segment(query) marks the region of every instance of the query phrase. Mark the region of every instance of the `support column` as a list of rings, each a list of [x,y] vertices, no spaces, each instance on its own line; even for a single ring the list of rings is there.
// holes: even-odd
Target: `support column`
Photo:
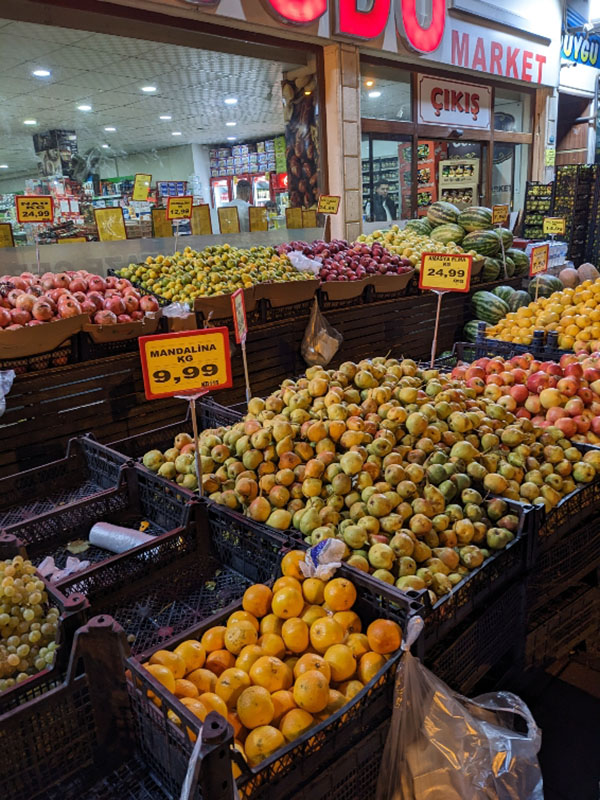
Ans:
[[[533,136],[533,148],[531,180],[546,183],[554,180],[555,166],[546,166],[545,161],[546,149],[551,148],[556,148],[556,132],[558,93],[556,89],[546,88],[541,88],[536,90]]]

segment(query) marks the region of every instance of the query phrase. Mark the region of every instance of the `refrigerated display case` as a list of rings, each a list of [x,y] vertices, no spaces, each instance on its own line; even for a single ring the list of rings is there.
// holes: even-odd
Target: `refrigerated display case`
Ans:
[[[229,203],[233,199],[231,183],[231,178],[227,177],[228,178],[211,178],[211,201],[214,208],[218,208]]]

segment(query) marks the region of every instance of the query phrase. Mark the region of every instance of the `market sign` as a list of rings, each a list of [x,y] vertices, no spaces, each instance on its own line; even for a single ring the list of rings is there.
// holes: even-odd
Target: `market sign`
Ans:
[[[600,37],[581,30],[588,21],[571,8],[567,7],[565,24],[563,31],[561,45],[561,58],[577,63],[600,68],[599,60],[600,52]],[[578,33],[569,33],[569,30],[580,28]]]
[[[490,87],[450,80],[424,75],[418,75],[418,119],[419,123],[449,126],[456,126],[460,128],[490,128],[492,101],[492,92]]]

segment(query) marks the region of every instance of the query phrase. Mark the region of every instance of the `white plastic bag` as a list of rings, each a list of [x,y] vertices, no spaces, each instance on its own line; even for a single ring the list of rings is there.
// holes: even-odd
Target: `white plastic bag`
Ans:
[[[482,695],[472,700],[455,693],[406,650],[398,665],[393,716],[381,764],[377,789],[377,800],[543,800],[543,782],[537,756],[541,743],[541,734],[527,706],[514,694],[503,692]]]
[[[310,272],[316,276],[318,276],[323,263],[319,261],[309,258],[299,251],[293,250],[287,253],[288,258],[295,269],[301,272]]]
[[[304,561],[299,563],[300,569],[306,578],[315,577],[321,580],[326,581],[332,578],[334,573],[341,565],[342,559],[346,548],[344,542],[335,538],[331,538],[323,540],[316,545],[310,548],[306,553]]]
[[[6,407],[6,396],[9,392],[12,386],[15,376],[15,372],[11,369],[6,371],[0,371],[0,417],[5,413]]]
[[[343,336],[329,324],[319,310],[318,303],[315,298],[308,323],[305,332],[301,348],[301,353],[306,363],[311,366],[315,365],[326,366],[335,355],[343,340]]]

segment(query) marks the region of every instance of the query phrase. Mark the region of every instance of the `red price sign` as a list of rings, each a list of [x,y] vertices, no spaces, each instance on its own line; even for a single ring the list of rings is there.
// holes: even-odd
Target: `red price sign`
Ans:
[[[231,295],[231,300],[233,313],[236,341],[238,344],[245,343],[248,332],[245,305],[244,290],[240,288]]]
[[[446,291],[469,292],[472,263],[472,255],[462,255],[423,253],[419,279],[419,288],[435,291]]]
[[[548,267],[549,253],[549,245],[547,244],[533,246],[530,256],[530,269],[529,273],[531,277],[547,271]]]

